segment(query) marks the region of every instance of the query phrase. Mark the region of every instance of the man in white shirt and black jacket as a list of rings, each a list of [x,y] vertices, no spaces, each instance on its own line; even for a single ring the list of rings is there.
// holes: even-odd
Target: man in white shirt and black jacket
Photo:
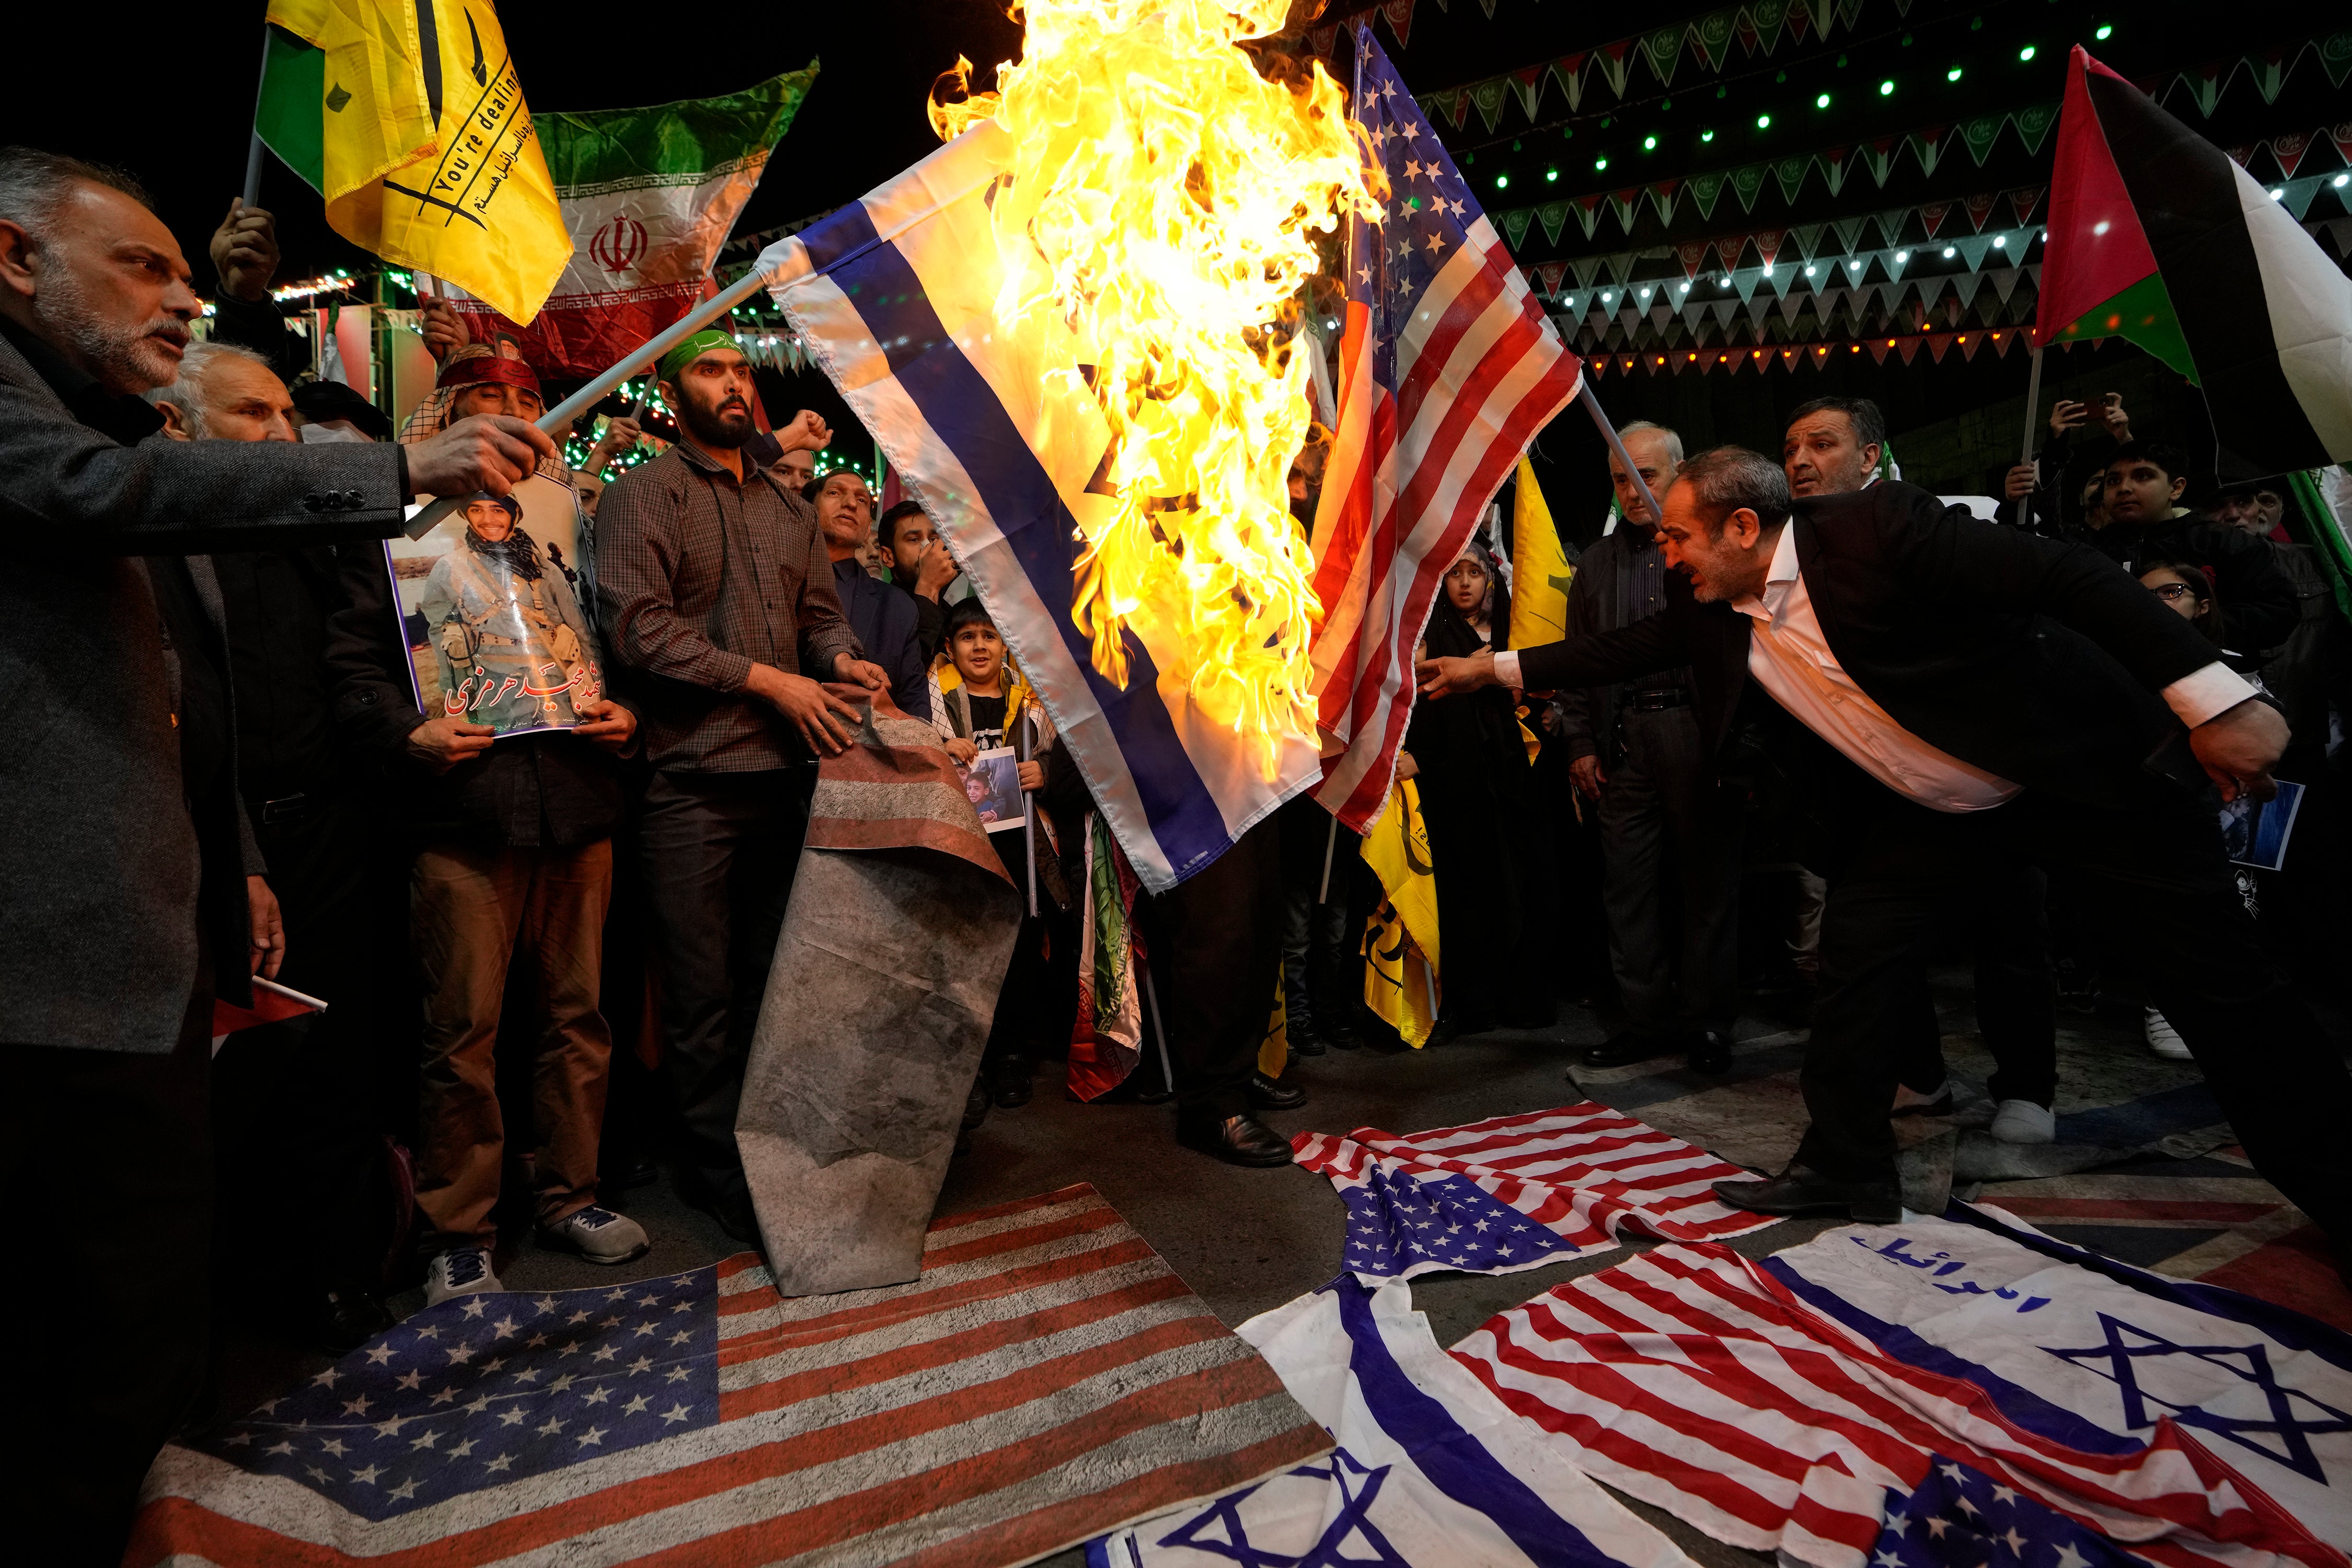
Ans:
[[[1724,1201],[1761,1213],[1849,1212],[1859,1223],[1894,1223],[1902,1213],[1888,1106],[1896,1068],[1881,1046],[1880,1015],[1906,996],[1948,889],[2001,861],[2065,867],[2076,872],[2186,1041],[2256,1167],[2352,1257],[2352,1163],[2340,1141],[2352,1118],[2352,1079],[2307,1006],[2261,949],[2222,853],[2213,793],[2267,795],[2287,728],[2183,621],[2096,552],[1984,524],[1902,483],[1792,501],[1779,464],[1728,447],[1692,458],[1664,501],[1664,540],[1672,578],[1664,611],[1622,629],[1507,654],[1423,662],[1422,690],[1433,698],[1493,683],[1536,688],[1596,684],[1689,665],[1704,734],[1718,748],[1738,708],[1767,697],[1823,742],[1785,737],[1815,763],[1811,804],[1835,841],[1822,939],[1822,984],[1801,1081],[1812,1124],[1781,1176],[1716,1184]]]

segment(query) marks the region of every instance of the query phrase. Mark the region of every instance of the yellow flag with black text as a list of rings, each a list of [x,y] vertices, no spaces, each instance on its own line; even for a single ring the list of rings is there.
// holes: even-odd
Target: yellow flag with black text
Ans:
[[[331,227],[388,261],[449,279],[519,324],[532,321],[572,258],[572,245],[496,12],[488,0],[270,0],[268,21],[316,50],[321,58],[281,58],[276,46],[265,75],[257,127],[285,127],[264,137],[288,157],[287,139],[312,111],[280,97],[317,93],[317,175]],[[288,160],[308,177],[307,159],[297,152]]]
[[[1379,879],[1384,898],[1367,923],[1365,1002],[1412,1047],[1425,1045],[1434,1027],[1442,996],[1437,900],[1432,854],[1415,784],[1407,778],[1393,784],[1390,805],[1363,839],[1361,856]]]
[[[1518,461],[1515,490],[1511,559],[1513,570],[1508,647],[1523,650],[1565,638],[1565,595],[1573,573],[1528,458],[1523,455]]]

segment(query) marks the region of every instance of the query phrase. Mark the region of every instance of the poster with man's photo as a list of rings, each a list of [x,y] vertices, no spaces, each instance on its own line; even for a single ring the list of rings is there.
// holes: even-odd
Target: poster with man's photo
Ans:
[[[471,496],[420,539],[395,538],[386,542],[387,561],[420,711],[490,726],[500,737],[574,727],[604,695],[602,658],[591,616],[592,574],[575,492],[568,485],[534,474],[506,497]]]

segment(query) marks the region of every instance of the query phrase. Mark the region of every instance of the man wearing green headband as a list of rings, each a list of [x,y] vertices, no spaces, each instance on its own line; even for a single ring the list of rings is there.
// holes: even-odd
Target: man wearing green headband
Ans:
[[[637,709],[655,775],[646,793],[640,841],[656,949],[664,969],[661,1005],[666,1062],[687,1128],[696,1196],[738,1240],[757,1244],[756,1226],[732,1136],[743,1067],[792,882],[816,756],[838,754],[854,737],[863,714],[819,685],[824,679],[884,689],[888,677],[867,660],[843,612],[813,506],[745,447],[755,431],[753,371],[730,334],[708,330],[688,339],[657,362],[658,394],[678,421],[680,442],[609,486],[598,512],[599,608],[617,687]],[[805,410],[774,434],[784,452],[820,450],[831,438],[824,421]]]

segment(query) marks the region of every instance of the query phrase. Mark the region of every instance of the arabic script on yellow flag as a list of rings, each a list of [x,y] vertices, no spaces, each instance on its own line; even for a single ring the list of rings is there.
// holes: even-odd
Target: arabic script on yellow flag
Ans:
[[[325,209],[334,230],[389,261],[449,279],[520,324],[532,321],[572,256],[572,243],[496,13],[487,0],[271,0],[268,20],[326,52],[321,112]]]
[[[1378,877],[1385,897],[1367,924],[1365,1002],[1412,1047],[1424,1046],[1433,1029],[1440,1003],[1438,913],[1433,858],[1416,786],[1410,779],[1394,784],[1389,805],[1363,839],[1362,858]]]
[[[1565,634],[1565,599],[1572,571],[1528,460],[1523,454],[1517,464],[1511,551],[1513,568],[1509,647],[1520,650],[1564,639]]]

